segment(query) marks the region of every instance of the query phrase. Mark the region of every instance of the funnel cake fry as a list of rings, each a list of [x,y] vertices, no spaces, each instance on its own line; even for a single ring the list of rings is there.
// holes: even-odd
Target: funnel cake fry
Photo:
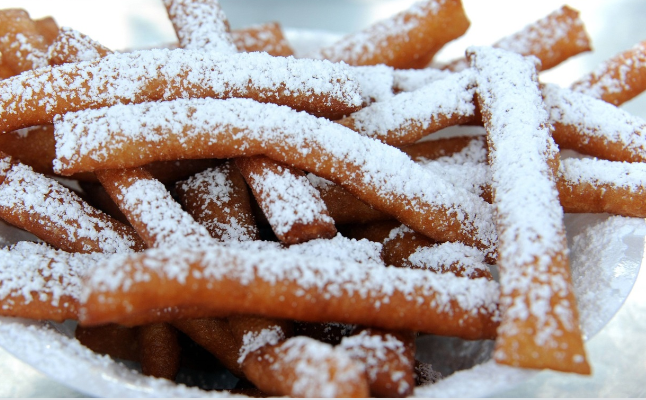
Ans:
[[[350,354],[351,358],[363,364],[368,378],[371,395],[377,397],[406,397],[412,394],[415,384],[414,368],[415,362],[415,333],[390,331],[371,328],[361,328],[354,331],[351,336],[343,338],[339,346]]]
[[[440,177],[428,175],[405,155],[396,149],[371,139],[362,137],[350,130],[337,124],[283,107],[242,99],[216,100],[209,98],[113,107],[67,114],[56,122],[57,148],[56,171],[65,175],[82,170],[86,171],[118,167],[122,168],[164,159],[205,158],[225,158],[263,154],[271,158],[336,182],[357,197],[381,211],[392,214],[403,223],[421,233],[440,241],[460,241],[480,248],[492,256],[495,242],[490,205],[478,197],[444,182]],[[247,115],[255,115],[252,121]]]
[[[236,158],[235,163],[249,185],[256,200],[265,215],[278,239],[285,244],[295,244],[318,238],[332,238],[337,234],[334,222],[328,212],[325,204],[315,189],[302,171],[290,167],[276,162],[264,156]]]
[[[69,319],[77,319],[79,305],[78,303],[83,277],[89,268],[105,256],[99,253],[70,253],[60,250],[56,250],[47,245],[28,242],[20,242],[7,248],[0,249],[0,315],[36,319],[47,319],[60,322]]]
[[[569,269],[562,208],[559,203],[556,183],[559,161],[558,149],[551,138],[548,116],[543,105],[534,62],[512,52],[478,46],[467,51],[471,65],[479,71],[476,93],[484,119],[489,150],[488,157],[492,172],[492,186],[497,228],[500,239],[498,265],[500,274],[502,319],[494,350],[494,359],[499,363],[528,368],[546,368],[587,374],[591,371],[586,359]]]
[[[552,84],[545,84],[542,88],[543,97],[550,116],[550,121],[554,128],[553,134],[554,139],[561,149],[572,149],[584,154],[613,161],[640,162],[646,161],[646,121],[604,101]]]
[[[49,47],[47,57],[50,65],[58,65],[75,62],[90,61],[98,59],[112,53],[112,51],[86,35],[73,29],[66,27],[62,27],[59,32],[54,41]]]
[[[170,246],[184,243],[207,244],[212,240],[207,230],[192,219],[171,196],[163,184],[154,178],[143,167],[129,169],[96,171],[97,177],[111,197],[148,247]]]
[[[54,180],[37,173],[27,166],[12,161],[10,157],[2,157],[0,161],[0,215],[4,220],[29,232],[55,247],[66,251],[87,253],[96,252],[118,253],[142,249],[143,243],[132,228],[121,223],[87,204],[73,192]]]
[[[607,102],[616,106],[620,105],[630,100],[646,90],[646,40],[635,45],[631,48],[614,56],[598,66],[595,70],[584,76],[571,85],[572,90]]]
[[[378,22],[362,31],[353,33],[345,37],[328,47],[322,48],[306,56],[313,58],[326,59],[337,62],[343,61],[351,65],[370,65],[383,64],[402,69],[409,68],[420,68],[428,65],[435,54],[447,43],[465,33],[470,24],[466,16],[460,0],[426,0],[415,3],[408,9],[387,19]]]
[[[524,56],[535,56],[541,61],[539,70],[547,70],[553,68],[569,58],[581,53],[591,50],[591,44],[583,23],[577,10],[566,5],[557,10],[527,26],[521,30],[496,42],[493,47],[511,51]],[[467,59],[459,59],[449,64],[444,68],[454,71],[459,71],[468,67]]]
[[[137,103],[147,101],[209,97],[217,98],[248,97],[264,102],[274,102],[323,116],[338,117],[349,114],[361,107],[362,101],[357,84],[350,77],[348,69],[342,65],[323,61],[276,57],[263,53],[241,53],[224,55],[183,49],[167,50],[152,49],[120,54],[112,54],[97,60],[42,68],[0,81],[0,131],[8,131],[39,124],[51,123],[55,115],[78,110],[107,106],[122,103]],[[244,64],[244,69],[235,68]]]
[[[275,22],[270,22],[251,26],[242,29],[234,30],[230,32],[232,39],[239,51],[249,52],[260,51],[264,51],[273,56],[281,56],[286,57],[294,54],[293,50],[284,35],[279,23]]]
[[[193,217],[196,221],[203,225],[214,239],[225,241],[236,241],[259,240],[259,231],[255,223],[250,201],[249,189],[237,168],[230,161],[219,166],[208,169],[176,184],[176,190],[183,206]]]
[[[229,30],[229,25],[226,17],[221,8],[218,0],[165,0],[163,1],[178,38],[180,47],[187,49],[208,51],[229,54],[237,52],[237,48],[233,42]]]
[[[26,11],[22,9],[6,9],[0,11],[0,52],[2,55],[2,64],[8,67],[16,74],[33,69],[43,67],[47,65],[47,61],[46,54],[48,45],[44,38],[40,33],[37,26]]]
[[[402,92],[389,99],[374,103],[342,119],[339,123],[363,135],[374,138],[392,146],[400,146],[413,143],[430,134],[446,127],[470,122],[474,118],[475,107],[473,102],[474,90],[474,75],[471,70],[450,75],[446,78],[440,79],[412,92]]]
[[[462,278],[448,275],[430,275],[425,271],[395,268],[294,255],[282,250],[249,251],[228,249],[212,244],[206,251],[193,248],[149,249],[130,257],[126,256],[114,257],[97,267],[87,279],[80,319],[85,326],[115,322],[145,314],[155,309],[200,307],[202,315],[259,314],[270,317],[308,321],[335,321],[456,336],[474,339],[494,336],[497,324],[498,285],[490,280]]]

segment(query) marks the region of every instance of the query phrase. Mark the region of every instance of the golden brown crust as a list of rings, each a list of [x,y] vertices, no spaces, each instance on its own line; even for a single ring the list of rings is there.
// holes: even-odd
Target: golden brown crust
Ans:
[[[143,374],[160,378],[164,378],[173,381],[179,370],[181,357],[181,349],[179,345],[176,329],[170,325],[165,323],[156,323],[154,324],[144,325],[137,328],[137,337],[139,352],[139,358]]]
[[[2,63],[13,70],[16,74],[46,65],[46,60],[47,44],[44,37],[39,32],[36,25],[25,10],[21,9],[5,9],[0,11],[0,52],[2,55]]]
[[[257,314],[276,318],[306,321],[336,321],[401,330],[407,330],[457,336],[473,339],[494,337],[497,324],[495,317],[497,312],[488,301],[487,294],[496,286],[483,279],[447,277],[453,284],[470,286],[483,304],[479,311],[465,310],[458,298],[446,301],[446,307],[438,308],[436,302],[446,300],[437,291],[428,287],[429,283],[423,280],[411,282],[404,288],[387,292],[375,287],[371,292],[353,295],[341,288],[334,297],[321,287],[309,287],[298,279],[298,274],[269,280],[225,274],[210,278],[203,276],[204,268],[214,262],[230,271],[240,271],[261,262],[248,260],[240,254],[211,249],[207,252],[187,249],[183,254],[165,255],[158,251],[138,253],[118,264],[126,271],[122,277],[133,281],[127,290],[123,288],[107,292],[95,290],[89,294],[80,318],[83,325],[93,325],[111,322],[122,323],[152,316],[151,311],[169,308],[178,312],[173,315],[157,315],[158,320],[176,320],[184,308],[201,312],[203,316],[221,316],[229,314]],[[149,269],[153,264],[177,265],[181,258],[182,268],[188,268],[185,281],[181,282]],[[381,279],[382,273],[399,274],[386,268],[377,270],[367,269],[362,282],[367,285],[368,279]],[[314,268],[305,260],[301,260],[302,265],[293,265],[292,268]],[[151,278],[143,282],[137,282],[138,275]],[[411,295],[420,300],[411,303]],[[151,263],[146,260],[151,257],[157,259]],[[303,272],[304,276],[310,276],[310,272]],[[190,254],[190,259],[183,258]]]
[[[270,22],[262,24],[230,31],[232,38],[237,48],[241,51],[249,52],[258,51],[264,51],[274,56],[290,56],[294,54],[293,50],[284,35],[279,23],[275,22]]]
[[[239,171],[232,162],[227,162],[221,165],[205,171],[190,178],[176,183],[176,191],[184,208],[193,218],[207,229],[213,238],[220,240],[260,240],[260,234],[255,222],[248,186]]]
[[[611,104],[618,106],[630,100],[646,90],[646,41],[642,41],[631,48],[612,57],[601,64],[598,68],[582,77],[571,85],[572,89],[586,93],[603,100]]]
[[[128,327],[116,324],[105,325],[90,327],[77,326],[75,333],[75,338],[82,344],[97,353],[108,355],[113,358],[135,361],[139,361],[139,346],[137,338],[137,328]]]
[[[239,346],[231,332],[227,318],[196,318],[194,319],[180,319],[170,322],[173,326],[190,337],[194,341],[212,354],[232,373],[238,377],[245,377],[238,363],[238,352]]]
[[[266,216],[274,232],[280,241],[286,244],[296,244],[315,239],[334,237],[337,232],[333,221],[330,216],[325,204],[305,176],[304,172],[263,156],[235,158],[235,164],[251,189],[258,204]],[[284,193],[276,197],[276,188],[275,184],[284,189]],[[300,206],[304,204],[308,206],[304,209]]]
[[[386,20],[377,23],[330,46],[319,51],[320,57],[334,61],[343,61],[351,65],[371,65],[384,64],[401,69],[425,67],[445,44],[462,35],[469,28],[470,23],[465,13],[460,0],[449,0],[440,3],[432,1],[422,2]],[[411,29],[402,29],[404,24],[406,27],[415,26]],[[392,32],[384,36],[382,32]]]
[[[400,331],[393,331],[371,328],[359,328],[351,336],[341,342],[341,347],[350,353],[351,357],[364,365],[368,379],[371,396],[388,398],[399,397],[406,397],[412,394],[415,386],[415,344],[416,334],[412,332]]]

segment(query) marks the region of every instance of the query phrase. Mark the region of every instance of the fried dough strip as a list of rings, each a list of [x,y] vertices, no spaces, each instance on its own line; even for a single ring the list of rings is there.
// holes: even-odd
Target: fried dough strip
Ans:
[[[604,101],[551,84],[545,84],[542,88],[544,101],[550,115],[550,121],[554,128],[554,139],[561,149],[573,149],[583,154],[613,161],[642,162],[646,161],[646,121]]]
[[[237,159],[236,164],[250,186],[260,206],[268,217],[269,222],[280,240],[289,244],[300,243],[314,238],[335,236],[336,232],[333,222],[327,213],[324,205],[304,176],[303,172],[282,165],[265,157],[254,157]],[[186,48],[205,48],[211,51],[230,53],[237,51],[229,32],[227,19],[216,0],[170,0],[165,3],[180,40],[180,46]],[[282,195],[275,196],[275,189],[280,187]],[[271,187],[263,186],[269,183]]]
[[[26,128],[0,135],[0,151],[33,168],[35,172],[47,175],[55,175],[52,164],[56,152],[55,148],[54,125],[39,125],[30,128]],[[163,182],[175,182],[181,179],[185,179],[192,175],[219,164],[220,160],[202,159],[200,160],[187,160],[155,162],[146,165],[146,169],[157,179]],[[97,182],[94,173],[80,173],[74,175],[70,178],[84,182]]]
[[[646,41],[643,41],[605,61],[594,70],[581,78],[571,85],[572,90],[607,102],[616,106],[630,100],[646,90]]]
[[[33,21],[39,34],[44,38],[45,42],[48,46],[52,44],[57,36],[59,32],[60,28],[54,17],[48,16]]]
[[[230,31],[231,37],[238,50],[246,52],[263,51],[273,56],[290,56],[294,54],[293,50],[284,35],[279,23],[275,22],[270,22],[252,26],[241,29]]]
[[[47,56],[49,65],[59,65],[69,63],[87,61],[92,61],[106,56],[112,53],[112,51],[94,40],[88,36],[71,28],[62,27],[59,32],[54,41],[49,47]]]
[[[333,237],[337,234],[333,219],[330,216],[324,203],[315,189],[302,171],[274,161],[264,156],[236,158],[235,163],[251,189],[257,202],[267,218],[274,232],[280,241],[286,244],[292,244],[301,243],[312,239]]]
[[[581,53],[591,50],[591,44],[583,23],[579,16],[579,12],[565,4],[559,9],[527,26],[521,30],[496,42],[493,47],[511,51],[526,56],[533,55],[541,61],[540,70],[547,70],[556,66],[569,58]],[[454,71],[459,71],[469,66],[466,59],[460,59],[448,64],[445,68]]]
[[[99,254],[69,253],[51,248],[47,245],[28,242],[20,242],[7,248],[0,249],[0,315],[34,319],[46,319],[61,322],[67,319],[76,319],[78,312],[78,300],[82,283],[82,277],[90,267],[103,257]]]
[[[230,54],[238,52],[229,32],[229,25],[225,14],[222,10],[218,0],[165,0],[163,1],[178,38],[180,47],[187,49]]]
[[[142,167],[128,169],[95,171],[97,177],[113,200],[118,206],[148,247],[170,246],[184,243],[207,244],[212,240],[207,230],[192,219],[171,196],[163,184],[152,177],[152,175]]]
[[[557,184],[560,200],[565,212],[575,212],[606,213],[642,218],[646,217],[646,163],[636,163],[616,162],[598,159],[566,159],[561,162],[560,178]]]
[[[54,127],[51,125],[40,125],[15,131],[0,135],[0,150],[10,156],[24,164],[28,165],[33,168],[35,172],[52,175],[52,161],[55,157],[55,150]]]
[[[413,91],[421,88],[435,81],[447,78],[453,75],[456,72],[429,67],[421,69],[395,69],[392,73],[393,79],[392,88],[395,93]]]
[[[139,353],[139,358],[141,365],[143,374],[160,378],[164,378],[173,381],[179,370],[181,357],[181,348],[178,342],[177,333],[176,329],[168,323],[154,323],[141,326],[137,328],[137,338]]]
[[[96,172],[97,177],[111,197],[144,241],[148,247],[172,246],[180,243],[207,244],[211,239],[205,228],[195,222],[174,200],[163,185],[144,169],[140,168],[116,170],[104,170]],[[147,375],[173,380],[179,369],[181,351],[175,329],[168,323],[159,323],[145,324],[138,327],[138,342],[142,372]]]
[[[591,370],[586,360],[582,335],[578,320],[578,313],[570,276],[562,208],[559,203],[556,183],[559,161],[558,149],[551,138],[548,116],[543,107],[534,63],[512,52],[478,46],[467,51],[472,66],[479,71],[476,93],[483,115],[487,134],[497,226],[500,239],[498,265],[500,274],[502,319],[494,349],[494,359],[499,363],[528,368],[544,368],[588,374]]]
[[[28,126],[51,123],[55,115],[77,110],[102,107],[122,103],[137,103],[147,101],[209,97],[221,98],[236,97],[251,97],[263,102],[273,102],[327,117],[338,117],[357,111],[362,102],[358,86],[349,76],[347,67],[323,61],[276,57],[263,53],[241,53],[225,55],[180,49],[170,50],[146,50],[109,55],[98,60],[43,68],[0,81],[0,131],[5,132]]]
[[[250,314],[306,321],[335,321],[400,330],[408,330],[471,338],[494,337],[496,328],[498,291],[497,283],[484,279],[470,279],[446,275],[431,275],[427,272],[295,255],[283,250],[263,250],[253,251],[226,249],[213,244],[206,251],[193,248],[149,249],[135,255],[114,257],[94,270],[87,280],[80,320],[83,325],[95,325],[146,316],[150,311],[168,308],[192,310],[199,307],[203,315]]]
[[[196,318],[194,319],[180,319],[172,321],[172,325],[187,335],[194,341],[212,354],[232,373],[238,377],[245,377],[238,362],[238,351],[239,347],[232,333],[226,318]]]
[[[645,198],[646,177],[643,172],[646,164],[639,162],[630,163],[587,158],[583,159],[569,158],[561,160],[557,182],[560,202],[566,213],[608,213],[625,216],[640,217],[646,217]],[[454,157],[458,154],[460,162],[465,163],[464,159],[471,159],[476,161],[486,156],[487,150],[483,137],[464,137],[448,138],[417,143],[404,149],[414,156],[418,160],[422,161],[435,158],[439,155],[446,157],[454,153]],[[465,187],[469,185],[467,182],[477,174],[472,174],[465,178]],[[490,192],[488,180],[484,192]],[[482,169],[488,169],[488,165],[482,165]]]
[[[0,11],[0,52],[2,55],[2,63],[9,68],[16,74],[26,71],[46,66],[47,64],[46,54],[48,46],[44,38],[40,34],[36,25],[25,10],[21,9],[5,9]]]
[[[264,154],[271,158],[336,182],[357,197],[381,211],[392,214],[403,223],[421,233],[440,241],[459,241],[482,248],[489,254],[494,254],[495,239],[490,206],[478,197],[444,182],[440,177],[428,175],[404,154],[394,148],[368,138],[364,138],[337,124],[283,107],[242,99],[218,100],[208,98],[112,107],[104,109],[67,114],[56,122],[57,150],[56,171],[66,175],[82,170],[86,171],[143,164],[156,160],[212,157],[226,158]],[[247,115],[255,115],[251,122]],[[145,120],[145,127],[139,122]]]
[[[446,127],[470,122],[474,118],[475,107],[473,102],[474,90],[474,74],[470,71],[464,71],[433,82],[413,92],[402,92],[389,99],[371,104],[343,119],[339,123],[364,135],[397,147],[415,142],[423,137]]]
[[[419,162],[429,160],[434,160],[443,157],[451,156],[462,151],[467,148],[475,142],[480,143],[482,150],[486,152],[486,140],[484,136],[456,136],[432,140],[428,140],[419,142],[402,147],[401,150],[410,156],[414,161]]]
[[[397,397],[406,397],[413,392],[415,384],[415,375],[414,371],[415,359],[415,332],[402,332],[382,330],[373,328],[362,328],[355,331],[351,336],[343,338],[339,346],[351,355],[350,357],[364,365],[369,383],[371,396],[388,398]]]
[[[135,251],[143,248],[143,243],[132,228],[115,220],[87,204],[73,192],[56,181],[35,172],[28,166],[12,161],[10,157],[2,157],[0,152],[0,217],[9,223],[31,233],[55,247],[66,251],[86,253],[95,252],[106,252],[110,253]]]
[[[138,362],[140,357],[137,336],[137,328],[127,327],[116,324],[107,324],[102,326],[89,327],[77,326],[75,332],[75,337],[80,343],[89,348],[96,353],[108,355],[113,358],[134,361]]]
[[[177,182],[176,188],[180,201],[189,214],[207,229],[213,238],[222,241],[234,241],[260,240],[259,231],[255,223],[250,201],[249,190],[242,176],[236,167],[230,162],[221,165],[196,174],[185,181]]]
[[[470,24],[466,16],[460,0],[426,0],[415,3],[409,8],[387,19],[380,21],[361,31],[350,34],[330,46],[319,49],[306,56],[313,58],[326,59],[336,62],[343,61],[351,65],[369,65],[384,64],[397,68],[420,68],[428,65],[435,54],[447,43],[465,33]]]
[[[313,174],[307,174],[307,177],[318,192],[325,205],[330,215],[337,225],[353,223],[365,223],[375,221],[392,219],[393,217],[376,209],[362,201],[340,186],[335,184],[328,180],[318,177]]]
[[[405,268],[429,270],[438,273],[452,273],[458,276],[493,279],[482,252],[472,247],[466,246],[460,243],[454,243],[448,242],[440,244],[436,243],[424,236],[419,234],[395,221],[385,221],[362,225],[355,225],[344,230],[344,234],[355,239],[365,238],[383,245],[381,254],[385,264]]]
[[[287,327],[285,322],[263,318],[243,317],[229,318],[231,329],[240,344],[239,362],[248,379],[262,391],[270,395],[301,397],[368,397],[369,391],[363,368],[351,360],[348,354],[342,350],[306,337],[291,337],[291,327]]]

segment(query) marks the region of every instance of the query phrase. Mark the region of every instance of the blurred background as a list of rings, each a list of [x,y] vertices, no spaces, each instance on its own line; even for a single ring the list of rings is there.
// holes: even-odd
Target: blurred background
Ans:
[[[513,0],[462,0],[471,24],[467,34],[445,47],[437,56],[438,61],[450,60],[463,55],[466,46],[490,44],[567,4],[581,12],[581,17],[591,38],[594,51],[574,57],[556,68],[540,75],[542,80],[566,85],[593,69],[604,60],[646,39],[646,0],[543,0],[530,2]],[[588,348],[596,372],[590,378],[543,372],[530,381],[499,395],[515,397],[605,397],[638,397],[646,395],[646,390],[641,382],[646,378],[646,362],[642,355],[646,352],[646,343],[641,339],[646,328],[646,278],[643,268],[625,305],[606,328],[589,342]],[[0,8],[24,7],[34,18],[53,16],[60,25],[75,28],[114,50],[164,45],[175,41],[175,34],[160,0],[116,0],[106,1],[68,0],[0,0]],[[287,29],[308,29],[343,34],[357,30],[408,7],[414,0],[219,0],[233,28],[269,21],[278,21]],[[0,397],[62,397],[83,395],[51,380],[0,348]],[[646,94],[621,106],[628,111],[646,119]]]

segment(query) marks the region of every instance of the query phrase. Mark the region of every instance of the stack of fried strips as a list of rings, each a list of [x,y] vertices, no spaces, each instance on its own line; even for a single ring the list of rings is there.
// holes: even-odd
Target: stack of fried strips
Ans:
[[[540,82],[539,73],[591,48],[578,12],[566,6],[490,46],[467,48],[464,58],[438,69],[429,65],[437,51],[467,30],[470,23],[459,0],[427,0],[326,47],[296,57],[276,22],[232,31],[218,0],[163,0],[179,42],[166,48],[116,52],[70,28],[59,27],[53,19],[32,20],[24,10],[0,10],[0,219],[37,236],[38,242],[20,242],[0,249],[0,315],[59,321],[78,320],[77,339],[97,352],[140,362],[143,374],[174,380],[182,365],[185,337],[218,359],[240,381],[235,393],[305,397],[400,397],[412,394],[416,385],[433,383],[440,376],[415,358],[415,339],[420,333],[495,340],[494,361],[512,366],[590,374],[569,269],[563,213],[606,213],[646,218],[646,122],[617,108],[646,89],[646,47],[643,42],[613,58],[568,88]],[[434,132],[459,124],[484,125],[485,134],[434,139]],[[560,157],[563,149],[575,150],[581,157]],[[494,280],[490,266],[496,264],[499,280]]]

